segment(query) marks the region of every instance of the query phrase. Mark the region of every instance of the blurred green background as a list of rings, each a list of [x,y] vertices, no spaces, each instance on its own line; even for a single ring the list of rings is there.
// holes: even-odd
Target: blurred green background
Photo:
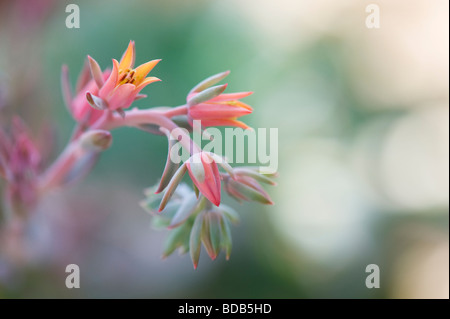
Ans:
[[[250,203],[241,205],[225,200],[241,213],[242,223],[232,229],[234,244],[231,259],[227,262],[222,254],[212,263],[203,251],[199,267],[195,272],[188,256],[173,255],[165,260],[160,258],[166,233],[150,229],[150,217],[139,206],[143,189],[156,183],[163,170],[166,154],[166,139],[124,127],[113,133],[113,148],[105,152],[89,177],[68,189],[48,196],[29,222],[30,243],[26,259],[12,262],[0,254],[0,298],[57,297],[242,298],[449,298],[449,248],[448,225],[449,183],[448,54],[449,4],[446,0],[378,1],[381,20],[379,29],[368,29],[365,24],[367,1],[356,0],[334,1],[329,0],[167,1],[0,1],[0,89],[1,125],[7,126],[12,114],[20,114],[36,132],[47,123],[52,123],[57,133],[55,157],[69,138],[74,122],[63,105],[59,81],[61,65],[67,64],[74,84],[87,54],[95,58],[103,68],[111,66],[111,58],[119,58],[130,40],[136,40],[137,65],[157,57],[163,60],[151,73],[163,80],[144,89],[149,98],[135,102],[141,108],[182,105],[190,88],[208,75],[231,69],[228,91],[255,91],[244,101],[254,107],[254,113],[242,119],[253,128],[279,128],[279,170],[278,187],[268,189],[276,205],[268,207]],[[65,288],[65,264],[79,264],[81,272],[81,289]],[[381,272],[381,289],[368,289],[365,285],[367,264],[378,264]],[[80,6],[80,29],[65,28],[66,6],[70,2]]]

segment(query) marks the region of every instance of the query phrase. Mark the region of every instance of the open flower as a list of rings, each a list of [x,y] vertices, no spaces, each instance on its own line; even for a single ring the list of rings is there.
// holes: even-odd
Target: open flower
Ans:
[[[149,84],[161,80],[155,77],[147,77],[148,73],[153,69],[160,60],[153,60],[134,68],[135,58],[135,46],[134,41],[130,41],[129,45],[119,62],[113,58],[113,69],[106,79],[97,62],[92,57],[88,56],[91,72],[98,91],[94,88],[86,92],[86,98],[91,106],[98,110],[105,110],[107,109],[120,112],[124,109],[129,108],[134,100],[146,96],[138,95],[141,90]]]
[[[68,102],[69,108],[74,118],[77,122],[85,122],[89,125],[91,125],[97,121],[102,115],[103,111],[92,108],[86,98],[86,92],[90,92],[95,95],[98,95],[99,90],[96,83],[95,83],[94,79],[91,79],[82,87],[74,98],[74,99]],[[111,73],[111,69],[103,71],[103,80],[107,80]]]
[[[227,94],[222,93],[227,86],[227,84],[211,87],[210,86],[218,82],[230,73],[227,71],[213,76],[203,81],[193,88],[187,97],[188,111],[188,116],[190,120],[200,120],[203,127],[216,126],[233,126],[245,129],[250,128],[244,123],[236,119],[239,117],[252,113],[253,108],[239,100],[252,94],[254,92],[243,92]]]

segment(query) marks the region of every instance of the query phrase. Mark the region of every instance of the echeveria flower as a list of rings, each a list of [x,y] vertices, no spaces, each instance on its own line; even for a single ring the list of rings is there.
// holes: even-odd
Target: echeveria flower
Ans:
[[[240,127],[246,129],[250,128],[244,123],[236,119],[239,117],[252,113],[253,108],[239,100],[252,94],[254,92],[242,92],[227,94],[221,93],[226,89],[227,84],[211,87],[210,86],[218,82],[227,76],[230,73],[227,71],[210,77],[200,83],[191,90],[187,97],[188,111],[188,116],[190,120],[200,120],[203,127],[216,126],[231,126]]]
[[[141,90],[149,84],[161,80],[155,77],[147,77],[148,73],[153,69],[160,60],[158,59],[150,61],[134,68],[135,58],[135,46],[134,41],[130,41],[129,45],[119,62],[113,58],[113,68],[106,80],[101,70],[99,65],[92,57],[88,56],[92,75],[98,90],[94,89],[86,92],[86,98],[91,106],[98,110],[105,110],[107,109],[120,112],[124,109],[129,108],[134,100],[146,96],[138,95]]]

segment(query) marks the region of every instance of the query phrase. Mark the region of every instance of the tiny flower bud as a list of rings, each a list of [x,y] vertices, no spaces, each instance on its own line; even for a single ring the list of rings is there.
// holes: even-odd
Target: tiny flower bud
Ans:
[[[107,149],[111,146],[112,141],[112,137],[110,131],[100,130],[90,130],[82,135],[80,138],[80,144],[83,149],[90,151],[98,152],[103,151]]]

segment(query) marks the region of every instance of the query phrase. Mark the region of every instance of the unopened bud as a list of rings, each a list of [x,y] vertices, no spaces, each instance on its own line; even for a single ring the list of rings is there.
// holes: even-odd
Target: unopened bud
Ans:
[[[80,138],[80,144],[82,148],[89,151],[93,151],[98,152],[103,151],[107,149],[111,146],[112,141],[112,137],[110,132],[105,130],[90,130],[82,135]]]

